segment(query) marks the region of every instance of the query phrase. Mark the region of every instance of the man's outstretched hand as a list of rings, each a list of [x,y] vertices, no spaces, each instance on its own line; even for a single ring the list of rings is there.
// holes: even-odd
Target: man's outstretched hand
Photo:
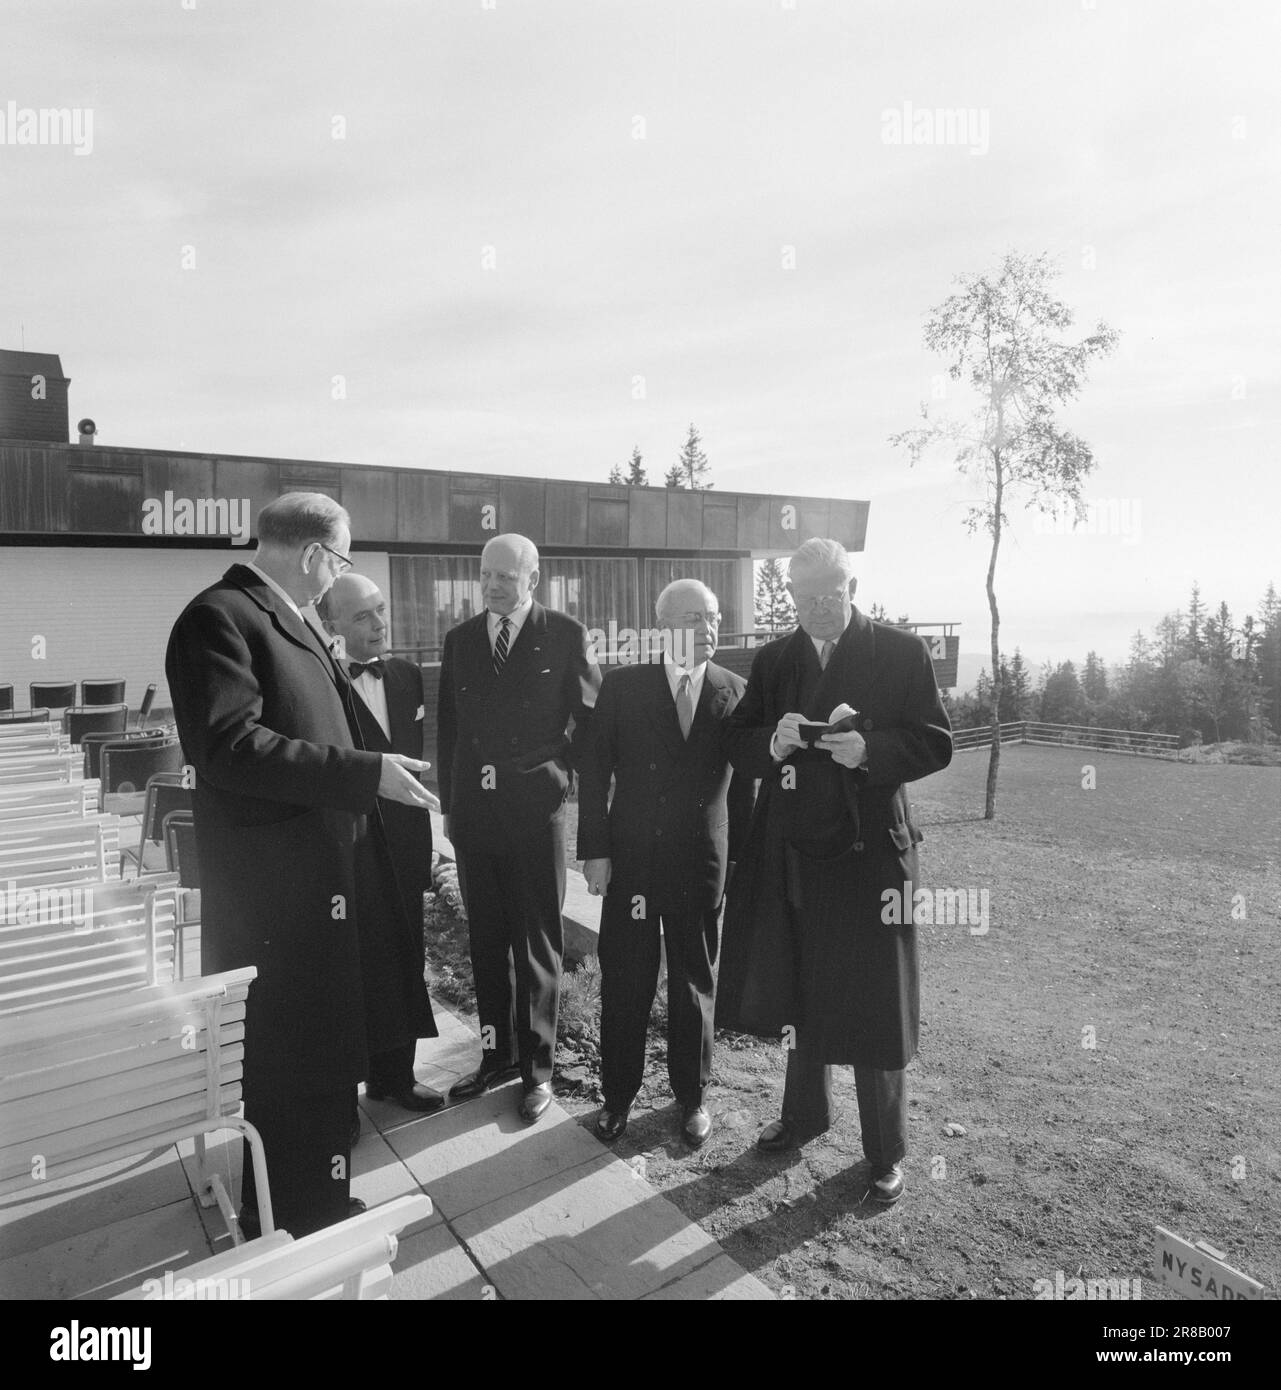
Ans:
[[[431,763],[393,753],[382,755],[378,796],[430,811],[440,811],[440,804],[437,798],[419,783],[414,773],[425,771],[430,768]]]

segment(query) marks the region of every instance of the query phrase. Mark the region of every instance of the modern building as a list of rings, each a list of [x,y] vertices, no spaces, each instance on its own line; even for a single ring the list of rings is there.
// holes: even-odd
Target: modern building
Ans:
[[[606,648],[619,632],[652,627],[656,594],[675,576],[698,576],[717,593],[723,613],[722,642],[728,646],[753,630],[753,560],[788,554],[807,537],[831,536],[856,553],[865,547],[869,502],[844,499],[685,490],[369,465],[129,448],[95,443],[92,422],[81,421],[78,443],[69,443],[67,383],[57,356],[0,351],[0,524],[5,602],[0,607],[0,684],[13,683],[15,707],[25,707],[30,680],[126,677],[128,701],[136,707],[148,682],[158,683],[157,708],[169,706],[162,661],[171,624],[187,600],[239,558],[251,557],[257,510],[286,490],[313,490],[333,496],[351,513],[354,557],[360,569],[378,581],[391,606],[394,648],[428,663],[437,660],[446,630],[480,610],[479,555],[488,537],[513,530],[532,538],[542,553],[539,599],[604,634]],[[948,656],[955,667],[955,636],[938,646],[940,684]]]

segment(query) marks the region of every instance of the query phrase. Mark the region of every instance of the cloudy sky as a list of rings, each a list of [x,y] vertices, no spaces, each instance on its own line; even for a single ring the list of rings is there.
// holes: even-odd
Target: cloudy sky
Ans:
[[[961,620],[963,653],[986,648],[985,540],[966,536],[961,518],[980,490],[941,458],[912,470],[887,436],[913,424],[943,365],[922,347],[922,320],[959,274],[992,268],[1006,248],[1054,255],[1081,335],[1103,318],[1124,336],[1063,419],[1092,444],[1098,464],[1088,492],[1124,520],[1118,534],[1045,535],[1019,512],[998,568],[1005,645],[1040,660],[1125,655],[1131,633],[1183,601],[1193,580],[1241,618],[1275,577],[1281,392],[1279,17],[1276,4],[1021,0],[875,4],[844,0],[431,0],[148,0],[101,4],[8,0],[0,62],[0,107],[72,107],[92,117],[92,148],[0,144],[0,346],[58,352],[72,381],[72,419],[91,413],[105,443],[601,480],[638,445],[658,480],[696,421],[719,487],[870,499],[859,597],[921,620]],[[910,109],[968,113],[934,144],[893,140]]]

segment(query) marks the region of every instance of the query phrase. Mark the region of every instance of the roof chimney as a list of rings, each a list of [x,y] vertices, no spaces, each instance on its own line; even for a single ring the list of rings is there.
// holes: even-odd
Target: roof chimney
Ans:
[[[68,393],[69,379],[64,376],[58,355],[0,349],[0,439],[66,443],[69,437]]]

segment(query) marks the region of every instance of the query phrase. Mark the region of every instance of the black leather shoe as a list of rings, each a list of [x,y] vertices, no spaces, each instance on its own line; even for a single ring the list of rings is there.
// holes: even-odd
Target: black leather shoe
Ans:
[[[536,1122],[548,1110],[553,1098],[551,1084],[546,1081],[526,1089],[519,1106],[518,1113],[523,1122],[529,1124]]]
[[[873,1171],[870,1194],[875,1201],[887,1205],[897,1202],[904,1193],[905,1183],[901,1164],[895,1164],[888,1168]]]
[[[712,1120],[704,1106],[683,1107],[682,1137],[691,1148],[699,1148],[705,1143],[712,1130]]]
[[[520,1068],[518,1062],[502,1067],[487,1068],[483,1067],[454,1083],[448,1093],[450,1100],[464,1100],[473,1098],[483,1094],[495,1087],[520,1075]]]
[[[431,1112],[440,1108],[445,1102],[445,1095],[421,1083],[415,1083],[409,1090],[392,1093],[377,1091],[366,1086],[366,1096],[372,1100],[388,1101],[408,1110],[423,1112]]]
[[[627,1129],[629,1110],[615,1111],[603,1106],[598,1114],[594,1126],[594,1132],[602,1142],[611,1143],[618,1139]]]

